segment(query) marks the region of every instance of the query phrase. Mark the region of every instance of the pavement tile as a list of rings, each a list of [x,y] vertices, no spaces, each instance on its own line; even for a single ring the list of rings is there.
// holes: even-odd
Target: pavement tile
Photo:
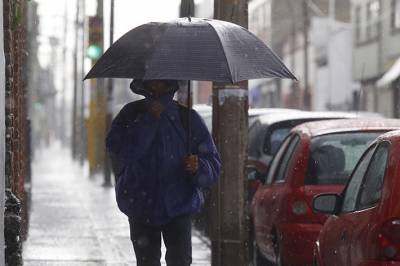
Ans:
[[[115,200],[114,188],[103,188],[101,177],[89,178],[84,168],[69,158],[71,152],[56,145],[54,145],[47,149],[36,152],[33,166],[32,205],[28,238],[24,245],[23,257],[25,266],[122,266],[135,265],[135,256],[129,236],[129,226],[127,218],[118,210]],[[194,230],[192,239],[193,247],[193,266],[203,266],[210,265],[210,251],[209,244],[205,238],[201,237],[200,233]],[[161,250],[165,255],[165,246]],[[163,259],[161,265],[166,265]]]

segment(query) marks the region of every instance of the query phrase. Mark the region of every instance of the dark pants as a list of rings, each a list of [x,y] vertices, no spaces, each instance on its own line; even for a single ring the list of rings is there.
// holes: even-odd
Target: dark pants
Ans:
[[[192,259],[191,232],[191,220],[190,216],[181,216],[175,218],[165,225],[161,226],[150,226],[137,222],[129,218],[131,239],[132,241],[136,256],[137,266],[160,266],[161,250],[161,233],[166,247],[166,252],[165,259],[168,266],[187,266],[191,265]]]

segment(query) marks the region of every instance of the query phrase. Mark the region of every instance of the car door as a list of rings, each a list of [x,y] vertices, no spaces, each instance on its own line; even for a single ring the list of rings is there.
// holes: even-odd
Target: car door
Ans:
[[[350,244],[349,238],[349,234],[353,228],[353,222],[351,217],[356,209],[357,194],[362,183],[364,175],[367,170],[372,157],[375,150],[375,146],[373,146],[364,154],[358,163],[346,188],[343,194],[343,201],[341,211],[339,215],[334,215],[329,218],[324,226],[324,230],[320,237],[321,251],[321,256],[326,266],[342,266],[349,265],[348,249]]]
[[[353,229],[349,232],[350,250],[349,248],[350,265],[359,265],[364,260],[368,259],[371,255],[368,247],[371,244],[369,240],[369,235],[376,219],[375,217],[380,214],[378,205],[382,195],[384,180],[389,154],[390,144],[386,142],[379,144],[370,163],[361,185],[356,193],[358,196],[356,204],[356,210],[350,218]]]
[[[266,244],[268,235],[266,225],[266,217],[268,213],[268,209],[264,205],[264,199],[271,191],[272,176],[275,173],[287,147],[290,141],[291,137],[288,137],[282,144],[280,148],[272,161],[267,174],[264,181],[263,185],[259,187],[253,199],[252,205],[253,221],[256,242],[260,250],[264,254],[266,254]]]
[[[257,207],[255,224],[257,228],[256,231],[259,234],[257,238],[259,247],[262,253],[268,256],[274,256],[274,250],[271,233],[279,208],[277,205],[277,197],[279,197],[284,189],[287,164],[299,141],[299,137],[296,135],[290,135],[284,142],[274,158],[267,176],[266,182],[262,187],[256,202]]]
[[[265,198],[270,201],[263,203],[270,208],[270,212],[268,221],[271,225],[270,228],[277,227],[277,225],[282,219],[282,218],[286,212],[283,208],[284,202],[290,192],[290,188],[287,182],[287,174],[290,167],[294,164],[291,164],[291,160],[294,156],[293,155],[300,140],[300,138],[298,135],[294,135],[285,151],[285,153],[280,162],[278,167],[276,171],[272,177],[273,179],[271,183],[271,194]],[[268,231],[271,232],[272,230]]]

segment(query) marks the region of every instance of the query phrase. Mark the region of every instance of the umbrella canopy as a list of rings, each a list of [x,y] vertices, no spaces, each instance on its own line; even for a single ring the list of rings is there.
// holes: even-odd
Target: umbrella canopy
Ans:
[[[295,77],[269,47],[268,47],[253,34],[243,27],[224,21],[194,18],[181,18],[171,22],[161,23],[147,23],[131,30],[114,43],[97,62],[84,79],[97,78],[127,78],[151,80],[156,79],[183,80],[202,80],[234,83],[245,80],[263,78],[283,78],[296,79]]]

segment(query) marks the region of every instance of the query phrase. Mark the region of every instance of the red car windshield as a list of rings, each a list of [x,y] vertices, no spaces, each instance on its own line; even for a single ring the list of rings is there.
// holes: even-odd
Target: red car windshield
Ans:
[[[306,185],[323,185],[346,184],[347,181],[353,169],[363,153],[371,142],[383,132],[353,132],[349,133],[329,134],[313,138],[311,143],[310,154],[305,182]]]

